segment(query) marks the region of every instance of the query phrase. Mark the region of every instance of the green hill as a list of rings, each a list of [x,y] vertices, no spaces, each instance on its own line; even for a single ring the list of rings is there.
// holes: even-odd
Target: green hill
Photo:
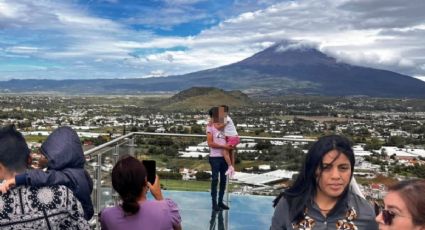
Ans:
[[[248,96],[240,91],[224,91],[224,90],[212,87],[193,87],[188,89],[187,89],[180,92],[165,101],[159,105],[162,110],[173,111],[179,111],[183,110],[187,111],[206,110],[214,106],[225,104],[232,108],[237,108],[249,106],[252,106],[254,103]]]

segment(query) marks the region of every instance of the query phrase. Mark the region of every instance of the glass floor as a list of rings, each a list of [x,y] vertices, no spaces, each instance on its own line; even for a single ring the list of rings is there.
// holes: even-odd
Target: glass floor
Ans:
[[[270,228],[271,220],[274,211],[272,204],[274,197],[268,196],[239,195],[229,194],[229,204],[230,210],[217,212],[212,212],[211,205],[211,197],[209,192],[197,192],[169,191],[165,190],[162,195],[166,198],[170,198],[178,204],[182,218],[182,226],[184,230],[201,230],[205,229],[216,230],[266,230]]]
[[[209,192],[196,192],[180,191],[162,190],[164,198],[170,198],[176,202],[179,208],[182,219],[182,226],[184,230],[258,230],[268,230],[270,226],[272,217],[274,210],[272,203],[274,197],[270,196],[239,195],[233,194],[229,194],[229,204],[230,210],[227,211],[213,212],[211,208],[211,197]],[[112,205],[111,188],[103,188],[102,199],[106,204]],[[153,199],[150,193],[148,193],[148,199]],[[226,200],[226,194],[224,199]]]

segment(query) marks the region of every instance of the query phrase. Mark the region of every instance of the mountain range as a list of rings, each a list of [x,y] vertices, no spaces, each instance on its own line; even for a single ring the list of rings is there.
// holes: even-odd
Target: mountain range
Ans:
[[[290,94],[339,96],[360,95],[375,97],[414,98],[425,98],[425,83],[415,78],[390,71],[347,64],[325,54],[314,48],[305,46],[292,46],[287,43],[278,43],[241,61],[226,66],[180,75],[165,77],[130,79],[101,79],[79,80],[37,80],[33,79],[21,80],[12,80],[0,82],[0,92],[7,93],[21,93],[54,92],[69,94],[135,94],[161,92],[178,92],[193,87],[214,87],[226,90],[239,90],[251,96],[274,96]]]

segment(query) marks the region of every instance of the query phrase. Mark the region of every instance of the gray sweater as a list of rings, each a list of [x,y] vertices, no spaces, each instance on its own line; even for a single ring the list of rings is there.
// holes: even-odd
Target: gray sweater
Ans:
[[[341,229],[348,230],[352,229],[365,230],[373,230],[378,229],[377,223],[375,221],[375,214],[370,204],[366,200],[351,192],[350,191],[345,200],[331,210],[328,216],[326,217],[322,215],[319,208],[315,202],[311,202],[307,205],[305,215],[304,221],[301,223],[298,221],[291,222],[289,218],[289,206],[287,201],[283,196],[279,201],[275,209],[270,230],[291,230],[300,229],[323,230],[330,230]]]

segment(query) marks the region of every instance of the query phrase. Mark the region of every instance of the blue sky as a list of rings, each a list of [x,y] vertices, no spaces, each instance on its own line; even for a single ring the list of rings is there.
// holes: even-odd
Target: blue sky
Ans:
[[[312,44],[322,51],[347,63],[386,69],[417,77],[425,77],[425,13],[425,1],[421,0],[400,1],[396,0],[298,0],[289,1],[269,0],[103,0],[0,0],[0,81],[16,78],[57,79],[126,78],[160,77],[186,73],[221,66],[242,60],[278,41],[289,40]]]

